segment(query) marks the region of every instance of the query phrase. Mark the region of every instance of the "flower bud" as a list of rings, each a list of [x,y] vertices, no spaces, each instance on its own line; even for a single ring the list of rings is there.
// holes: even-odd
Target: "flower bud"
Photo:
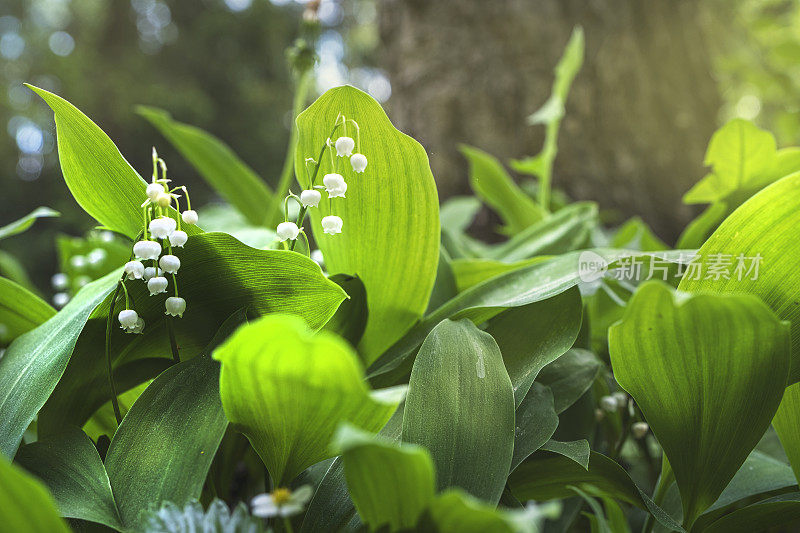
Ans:
[[[142,279],[144,274],[145,268],[143,264],[137,260],[127,262],[124,267],[124,272],[128,280],[137,279]]]
[[[350,156],[355,146],[355,141],[350,137],[343,136],[337,139],[335,143],[336,152],[339,157]]]
[[[55,307],[60,308],[66,305],[70,300],[70,296],[64,292],[60,292],[53,295],[53,303]]]
[[[181,230],[176,230],[169,235],[169,239],[171,246],[178,247],[182,248],[188,240],[188,236],[187,233]]]
[[[617,400],[611,395],[606,395],[608,396],[603,396],[600,400],[600,405],[602,409],[608,412],[612,412],[616,410],[618,406]]]
[[[186,302],[183,298],[179,297],[168,297],[165,302],[165,314],[173,316],[183,317],[182,316],[186,309]]]
[[[368,163],[366,156],[357,153],[352,155],[350,159],[351,166],[356,173],[363,173]]]
[[[323,178],[323,183],[330,198],[340,197],[344,198],[347,189],[347,185],[342,175],[335,173],[325,174]]]
[[[128,330],[132,330],[136,325],[139,318],[137,312],[129,309],[121,310],[118,315],[118,319],[120,323],[122,329]]]
[[[162,270],[167,273],[176,273],[180,267],[181,263],[179,258],[174,255],[163,255],[159,261],[159,265]]]
[[[70,258],[70,265],[74,268],[78,270],[82,269],[86,266],[87,262],[86,258],[82,255],[75,255]]]
[[[197,224],[199,218],[197,213],[193,210],[187,210],[182,213],[182,219],[184,223],[188,224],[193,225]]]
[[[299,235],[300,230],[297,225],[293,222],[281,222],[277,227],[276,232],[279,239],[282,243],[288,239],[291,240],[295,240]]]
[[[150,295],[151,296],[162,293],[166,292],[168,284],[168,280],[162,276],[157,276],[148,280],[147,285]]]
[[[635,422],[631,427],[632,434],[636,439],[640,439],[647,435],[649,429],[649,425],[645,422]]]
[[[158,259],[161,252],[161,245],[155,241],[139,241],[134,244],[133,251],[136,258],[145,260],[150,259]]]
[[[165,208],[171,204],[172,198],[171,194],[164,192],[160,192],[155,201],[160,207]]]
[[[159,194],[165,193],[164,186],[159,183],[151,183],[147,185],[146,194],[150,201],[155,202],[157,201]]]
[[[300,195],[300,200],[302,205],[306,207],[317,207],[321,199],[321,193],[313,188],[308,190],[303,190]]]
[[[150,221],[149,228],[152,237],[159,239],[166,239],[176,229],[177,225],[176,221],[170,217],[160,217]]]
[[[332,235],[337,234],[342,232],[343,220],[339,217],[334,215],[330,215],[322,218],[321,223],[324,233]]]
[[[153,278],[157,276],[161,276],[162,272],[161,268],[153,267],[145,267],[143,275],[143,280],[146,282]]]

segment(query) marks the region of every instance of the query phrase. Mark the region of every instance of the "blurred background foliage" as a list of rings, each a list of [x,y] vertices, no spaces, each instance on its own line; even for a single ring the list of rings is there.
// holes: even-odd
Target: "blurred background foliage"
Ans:
[[[107,132],[134,167],[144,174],[149,170],[150,147],[155,143],[176,179],[191,188],[194,202],[200,205],[216,201],[211,190],[163,138],[134,110],[139,103],[167,109],[175,119],[200,127],[223,139],[264,179],[273,186],[280,172],[289,135],[292,79],[285,52],[297,37],[306,2],[298,0],[0,0],[0,148],[0,225],[19,218],[42,204],[62,212],[62,218],[39,220],[35,230],[2,242],[2,248],[20,259],[36,285],[50,297],[55,291],[49,281],[52,274],[66,267],[59,264],[56,242],[70,242],[59,235],[82,236],[93,224],[72,199],[62,179],[56,153],[52,112],[21,83],[29,82],[55,92],[70,100]],[[702,0],[705,5],[698,23],[704,27],[722,102],[718,115],[719,124],[735,116],[754,120],[758,125],[775,132],[781,146],[800,143],[800,0]],[[378,20],[383,0],[321,0],[318,13],[322,31],[316,46],[319,58],[315,69],[317,94],[333,86],[351,82],[391,106],[392,84],[381,67],[382,52]]]

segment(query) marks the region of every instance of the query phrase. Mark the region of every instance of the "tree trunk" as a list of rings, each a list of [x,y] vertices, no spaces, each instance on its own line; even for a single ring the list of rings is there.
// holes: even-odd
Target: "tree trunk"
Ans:
[[[554,173],[554,186],[564,190],[574,199],[598,200],[602,208],[619,210],[625,216],[640,214],[662,237],[672,242],[693,213],[679,202],[682,194],[703,175],[703,153],[716,124],[719,98],[702,32],[700,3],[695,0],[447,0],[381,0],[380,27],[386,66],[394,90],[388,106],[398,127],[419,139],[428,151],[442,197],[469,192],[465,162],[457,150],[458,143],[472,144],[505,160],[537,153],[543,141],[543,127],[526,125],[526,117],[541,106],[549,96],[555,66],[575,25],[582,24],[586,37],[586,58],[567,102]]]

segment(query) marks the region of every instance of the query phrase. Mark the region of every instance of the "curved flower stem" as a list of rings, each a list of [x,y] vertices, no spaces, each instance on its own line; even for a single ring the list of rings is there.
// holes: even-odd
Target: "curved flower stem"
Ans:
[[[168,315],[166,323],[174,362],[178,363],[181,361],[179,353],[179,350],[176,339],[173,326],[173,317]]]
[[[105,352],[109,382],[111,391],[111,399],[115,417],[118,427],[121,422],[122,418],[118,402],[117,391],[113,375],[113,371],[110,353],[110,346],[112,326],[114,314],[115,304],[121,286],[124,285],[120,279],[116,287],[111,300],[109,312],[107,319],[105,343]]]

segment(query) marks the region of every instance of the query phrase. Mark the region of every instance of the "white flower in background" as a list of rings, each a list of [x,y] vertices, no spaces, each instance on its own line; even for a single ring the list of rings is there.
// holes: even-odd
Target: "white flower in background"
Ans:
[[[176,230],[169,235],[169,239],[171,246],[178,247],[182,248],[188,240],[188,236],[187,233],[181,230]]]
[[[338,216],[334,215],[330,215],[322,218],[321,223],[324,233],[332,235],[337,234],[342,232],[343,220]]]
[[[177,224],[173,218],[169,217],[160,217],[150,221],[149,225],[149,229],[152,236],[157,239],[165,239],[169,237],[172,232],[176,230]]]
[[[134,244],[133,251],[136,258],[145,260],[150,259],[157,259],[161,253],[161,245],[155,241],[139,241]]]
[[[137,279],[142,279],[144,275],[145,269],[144,265],[138,260],[134,260],[126,263],[124,267],[124,272],[128,280]]]
[[[323,178],[323,183],[330,198],[340,197],[344,198],[347,189],[347,185],[342,175],[335,173],[325,174]]]
[[[269,494],[262,494],[258,495],[251,500],[252,514],[259,517],[268,518],[277,516],[284,517],[289,517],[301,513],[312,496],[314,491],[310,485],[304,485],[294,491],[286,488],[278,488]]]
[[[138,334],[142,333],[143,330],[145,325],[145,321],[140,317],[139,317],[136,322],[135,326],[132,328],[125,328],[125,332],[127,333],[134,334]]]
[[[165,314],[173,316],[182,317],[182,316],[186,309],[186,302],[183,298],[179,297],[168,297],[165,302]]]
[[[91,265],[98,265],[103,262],[107,258],[107,253],[105,249],[99,248],[95,248],[87,255],[88,263]]]
[[[276,231],[278,237],[281,242],[288,240],[295,240],[299,236],[300,230],[297,225],[293,222],[283,222],[278,225]]]
[[[338,156],[341,157],[350,156],[352,152],[355,147],[355,141],[350,137],[343,136],[338,138],[335,143],[335,148]]]
[[[70,296],[64,292],[60,292],[53,295],[53,304],[58,308],[65,306],[70,300]]]
[[[149,200],[153,202],[157,202],[159,195],[166,193],[163,185],[159,183],[151,183],[147,185],[146,194]]]
[[[618,406],[617,400],[611,395],[606,395],[608,396],[603,396],[600,400],[600,405],[603,410],[610,412],[612,412],[616,410]]]
[[[83,275],[76,278],[75,282],[78,287],[81,288],[90,283],[92,280],[89,276],[85,275]]]
[[[104,231],[100,233],[100,237],[102,241],[108,243],[114,241],[114,233],[110,231]]]
[[[317,263],[322,267],[324,267],[324,259],[323,254],[320,249],[316,249],[310,252],[310,258]]]
[[[122,329],[127,330],[125,331],[131,330],[132,331],[137,325],[139,318],[137,312],[129,309],[121,310],[118,315],[118,319],[120,323]]]
[[[308,190],[303,190],[300,195],[300,199],[301,203],[304,207],[318,207],[318,205],[321,200],[321,194],[318,190],[310,189]]]
[[[161,268],[153,267],[145,267],[143,275],[143,280],[146,282],[153,278],[157,276],[161,276],[162,272]]]
[[[188,224],[193,225],[197,224],[199,218],[197,213],[193,210],[187,210],[182,213],[182,219],[184,223]]]
[[[69,283],[69,277],[64,273],[55,273],[51,279],[51,283],[54,289],[58,290],[62,290],[68,287]]]
[[[649,429],[649,425],[645,422],[640,421],[633,424],[631,428],[632,434],[636,439],[640,439],[647,435]]]
[[[86,266],[87,262],[86,258],[81,255],[75,255],[70,258],[70,265],[76,269],[80,270]]]
[[[366,156],[357,153],[352,155],[350,159],[351,166],[356,173],[363,173],[368,163]]]
[[[156,276],[147,281],[147,285],[150,295],[151,296],[162,293],[166,292],[168,284],[168,280],[162,276]]]
[[[159,261],[159,265],[162,270],[167,273],[176,273],[179,269],[181,264],[180,260],[177,256],[173,255],[163,255]]]

